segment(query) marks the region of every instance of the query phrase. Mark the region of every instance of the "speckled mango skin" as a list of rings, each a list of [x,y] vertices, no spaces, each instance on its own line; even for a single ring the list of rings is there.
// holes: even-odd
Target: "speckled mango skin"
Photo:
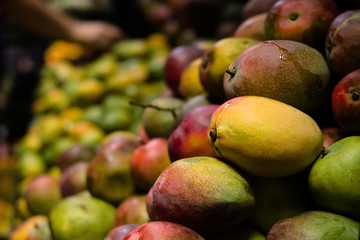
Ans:
[[[271,40],[261,42],[250,47],[245,50],[235,58],[233,62],[228,66],[228,70],[224,73],[223,78],[224,91],[227,100],[240,96],[253,95],[271,98],[291,105],[307,113],[310,113],[321,107],[326,99],[331,96],[330,71],[325,59],[319,51],[305,44],[296,41],[288,40]],[[229,70],[233,72],[230,75]]]
[[[323,144],[323,137],[320,128],[313,119],[303,112],[287,104],[268,98],[256,96],[244,96],[231,99],[221,105],[214,113],[210,121],[208,132],[208,140],[212,148],[219,156],[245,171],[253,175],[263,177],[282,177],[291,175],[301,171],[311,164],[320,154]]]
[[[191,157],[177,160],[168,166],[160,175],[153,187],[152,191],[152,195],[148,200],[153,201],[147,205],[150,209],[152,220],[158,220],[175,222],[181,224],[204,234],[218,232],[231,228],[244,220],[250,213],[254,206],[255,202],[252,190],[246,179],[241,176],[236,170],[218,159],[210,157]]]
[[[360,236],[360,223],[344,216],[324,211],[308,211],[301,214],[281,220],[272,226],[266,237],[266,240],[342,240],[357,240]]]

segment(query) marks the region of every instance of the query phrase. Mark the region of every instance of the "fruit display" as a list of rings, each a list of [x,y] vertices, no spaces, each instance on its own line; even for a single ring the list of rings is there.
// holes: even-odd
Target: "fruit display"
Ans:
[[[0,236],[12,240],[135,240],[139,239],[174,240],[192,239],[221,240],[360,240],[360,116],[359,11],[355,2],[340,3],[334,0],[243,0],[241,20],[230,36],[190,41],[182,45],[172,45],[164,32],[155,33],[143,38],[126,38],[115,43],[111,49],[99,53],[89,52],[86,47],[59,40],[50,45],[44,56],[44,63],[32,105],[33,117],[24,136],[14,145],[14,156],[1,155],[8,150],[0,148],[0,173]],[[219,8],[221,1],[173,1],[151,5],[149,0],[142,3],[153,7],[152,11],[162,13],[154,22],[164,21],[170,14],[169,10],[190,11],[207,4],[206,16]],[[192,24],[184,14],[181,24],[185,27]],[[197,28],[204,23],[203,19],[193,24]]]

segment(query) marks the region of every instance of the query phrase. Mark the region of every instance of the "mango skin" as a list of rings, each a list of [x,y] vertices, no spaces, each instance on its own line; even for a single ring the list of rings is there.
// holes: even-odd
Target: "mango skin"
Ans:
[[[322,207],[341,214],[359,219],[360,219],[360,147],[360,136],[350,136],[339,140],[328,147],[325,151],[324,155],[321,155],[315,162],[310,171],[309,178],[309,187],[311,195],[317,204]]]
[[[340,12],[336,4],[331,0],[314,0],[310,1],[296,0],[279,0],[269,9],[267,18],[265,22],[265,39],[286,39],[301,42],[313,47],[321,51],[324,49],[324,44],[329,26],[333,20]]]
[[[252,190],[246,179],[241,176],[236,170],[218,159],[210,157],[193,157],[189,158],[180,159],[172,163],[162,172],[152,188],[152,196],[148,196],[147,208],[153,221],[169,221],[178,223],[188,227],[202,234],[219,232],[230,228],[242,222],[250,213],[254,206],[255,202]]]
[[[223,82],[225,95],[227,100],[238,96],[253,95],[271,98],[286,103],[299,109],[307,113],[313,112],[323,106],[324,106],[325,100],[331,96],[331,87],[330,70],[324,57],[319,51],[305,44],[296,41],[288,40],[271,40],[260,42],[246,49],[234,59],[227,69],[223,76]]]
[[[52,235],[54,240],[84,239],[91,240],[96,240],[103,239],[106,235],[113,227],[114,218],[116,213],[116,208],[106,201],[86,195],[78,194],[65,198],[53,208],[49,215],[49,222]]]
[[[150,240],[170,239],[175,240],[204,240],[204,238],[196,232],[189,228],[180,224],[175,223],[166,221],[153,221],[155,222],[150,222],[142,224],[129,232],[124,238],[124,240],[139,240],[143,239]]]
[[[173,132],[168,139],[168,149],[170,159],[172,162],[178,159],[197,156],[202,156],[217,157],[210,146],[207,141],[207,131],[212,113],[221,105],[213,104],[209,104],[211,105],[200,106],[194,109],[187,114],[181,123]]]
[[[360,42],[359,44],[360,32],[359,28],[360,20],[360,9],[355,9],[353,10],[348,10],[339,14],[332,22],[328,30],[325,45],[325,54],[328,64],[333,71],[337,76],[343,77],[360,67]]]
[[[266,237],[266,240],[341,240],[357,240],[360,236],[360,223],[344,216],[324,211],[308,211],[295,216],[281,220],[272,226]]]
[[[309,116],[303,112],[287,104],[268,98],[256,96],[244,96],[231,99],[224,103],[214,112],[210,121],[208,132],[208,140],[212,148],[221,158],[230,162],[241,169],[253,175],[263,177],[282,177],[291,175],[301,171],[310,165],[320,154],[323,144],[323,139],[321,131],[316,122]]]

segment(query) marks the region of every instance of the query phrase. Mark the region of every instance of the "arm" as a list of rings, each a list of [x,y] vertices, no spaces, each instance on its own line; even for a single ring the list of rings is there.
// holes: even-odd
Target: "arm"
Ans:
[[[0,0],[0,10],[2,14],[21,26],[33,32],[48,38],[59,39],[76,42],[98,48],[106,48],[114,41],[120,39],[123,35],[122,31],[117,27],[111,24],[101,21],[83,21],[75,19],[63,12],[57,10],[48,5],[44,2],[40,0]]]

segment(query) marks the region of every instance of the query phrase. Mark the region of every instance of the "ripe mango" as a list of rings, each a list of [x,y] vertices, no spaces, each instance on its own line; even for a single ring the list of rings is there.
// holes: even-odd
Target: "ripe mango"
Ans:
[[[208,140],[212,148],[219,156],[251,174],[263,177],[282,177],[294,174],[304,169],[312,163],[320,154],[323,144],[323,139],[321,131],[316,122],[308,115],[294,107],[279,101],[268,98],[256,96],[244,96],[231,99],[224,103],[214,112],[210,121],[208,132]]]
[[[246,49],[233,60],[226,70],[223,80],[224,91],[227,99],[239,96],[253,95],[266,97],[281,101],[293,106],[307,113],[311,113],[325,105],[326,98],[330,97],[331,89],[331,85],[330,70],[323,55],[317,50],[305,44],[296,41],[288,40],[270,40],[260,42]]]
[[[147,201],[147,206],[149,214],[152,220],[157,221],[169,221],[181,224],[203,234],[220,232],[233,227],[243,221],[250,213],[254,207],[255,201],[251,187],[243,176],[239,174],[236,170],[218,159],[211,157],[192,157],[177,160],[166,167],[158,178],[149,194]]]

